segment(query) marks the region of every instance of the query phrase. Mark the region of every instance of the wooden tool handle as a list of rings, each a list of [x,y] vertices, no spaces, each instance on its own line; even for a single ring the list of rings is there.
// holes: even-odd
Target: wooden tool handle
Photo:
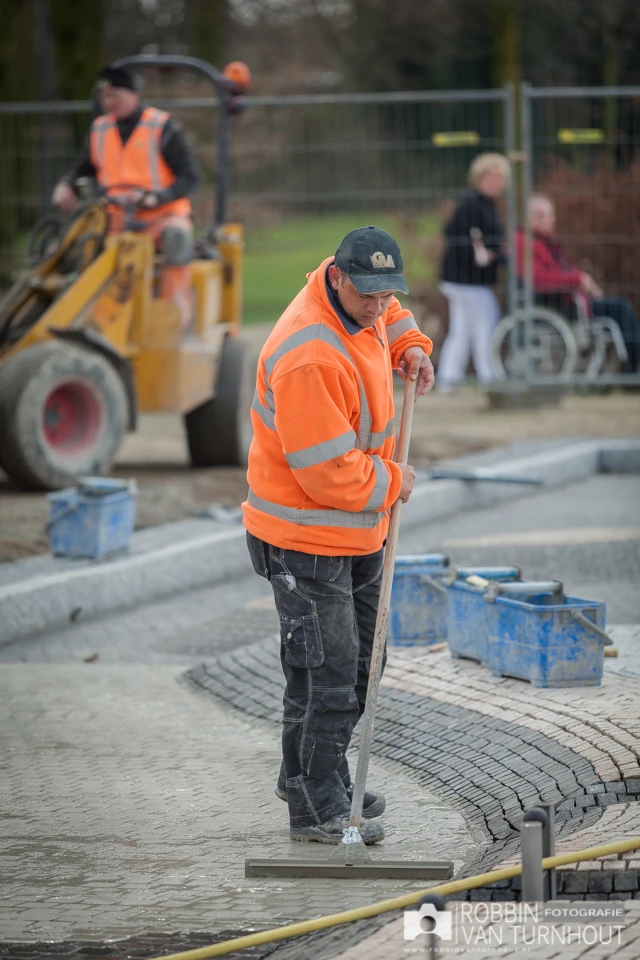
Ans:
[[[391,508],[373,645],[372,650],[365,708],[363,716],[360,742],[349,825],[359,827],[361,819],[366,781],[373,734],[373,728],[385,645],[399,529],[402,501],[398,498]],[[397,455],[397,462],[406,465],[408,454],[417,382],[406,377],[405,388]]]
[[[404,397],[399,437],[396,460],[399,464],[406,464],[408,461],[408,456],[416,391],[418,381],[407,378],[405,385]]]

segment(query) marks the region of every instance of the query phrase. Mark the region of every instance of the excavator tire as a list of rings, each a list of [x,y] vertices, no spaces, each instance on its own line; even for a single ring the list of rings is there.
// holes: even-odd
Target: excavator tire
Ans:
[[[67,486],[83,475],[99,474],[108,469],[117,451],[128,424],[128,400],[123,382],[113,365],[98,352],[53,340],[29,347],[10,357],[0,369],[0,467],[19,485],[28,489],[57,489]]]
[[[250,358],[250,351],[246,342],[238,338],[226,337],[218,372],[215,396],[187,414],[184,419],[191,462],[194,467],[225,466],[239,466],[246,465],[252,433],[250,410],[255,384],[255,365]]]

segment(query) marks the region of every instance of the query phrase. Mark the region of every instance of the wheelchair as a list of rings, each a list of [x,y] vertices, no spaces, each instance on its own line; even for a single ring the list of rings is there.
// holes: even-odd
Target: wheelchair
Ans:
[[[522,302],[513,313],[505,316],[496,327],[492,339],[492,360],[495,376],[501,380],[534,376],[563,380],[579,374],[585,381],[596,383],[600,375],[618,373],[627,359],[627,349],[620,329],[614,318],[589,316],[585,299],[578,295],[544,294],[528,309]],[[561,307],[569,297],[571,301],[568,317]]]

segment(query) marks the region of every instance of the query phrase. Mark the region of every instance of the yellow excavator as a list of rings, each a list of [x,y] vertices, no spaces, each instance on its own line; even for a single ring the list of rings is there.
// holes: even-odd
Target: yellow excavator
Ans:
[[[238,465],[245,463],[251,435],[250,410],[254,374],[245,342],[241,339],[243,232],[241,225],[225,222],[229,177],[229,120],[243,91],[238,82],[203,61],[191,57],[158,55],[124,58],[117,65],[190,68],[210,78],[218,96],[216,212],[214,222],[195,246],[192,264],[194,314],[190,327],[183,332],[176,304],[156,295],[161,258],[135,218],[136,205],[122,200],[122,193],[105,193],[82,200],[70,221],[49,213],[33,229],[29,244],[29,265],[0,302],[0,467],[20,486],[33,489],[54,489],[67,486],[80,476],[103,473],[110,467],[126,431],[135,430],[139,411],[182,414],[193,466]],[[109,235],[108,206],[124,206],[124,230]]]

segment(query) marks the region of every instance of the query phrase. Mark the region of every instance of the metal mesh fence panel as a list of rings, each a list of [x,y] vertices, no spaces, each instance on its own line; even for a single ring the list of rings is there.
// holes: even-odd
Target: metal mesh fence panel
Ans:
[[[371,221],[395,231],[409,253],[407,266],[411,282],[418,289],[436,280],[438,241],[443,216],[466,188],[469,162],[481,151],[506,151],[511,130],[507,115],[507,90],[443,93],[265,98],[247,98],[245,110],[232,120],[230,218],[244,222],[247,238],[246,314],[249,320],[273,320],[323,257],[330,255],[347,230]],[[90,102],[67,104],[6,104],[0,106],[0,278],[4,287],[22,263],[29,228],[49,207],[52,186],[78,159],[92,118]],[[216,100],[204,98],[153,101],[172,112],[182,123],[204,176],[193,205],[197,229],[212,221],[216,175]]]
[[[637,247],[640,234],[640,88],[539,89],[525,86],[523,92],[523,148],[529,158],[522,213],[528,247],[528,281],[524,290],[529,306],[545,305],[562,314],[578,338],[578,352],[574,376],[586,375],[591,364],[591,374],[602,381],[617,382],[637,372],[640,352],[640,276]],[[537,193],[551,200],[556,215],[552,239],[539,233],[528,200]],[[572,266],[594,281],[595,287],[590,288],[588,279],[579,284],[575,269],[571,278],[553,287],[553,274],[546,274],[542,259],[546,245],[568,272]],[[592,361],[602,317],[614,321],[600,346],[605,355],[598,371]],[[622,335],[628,356],[625,360],[616,347],[616,327]],[[529,378],[545,379],[529,366]]]

